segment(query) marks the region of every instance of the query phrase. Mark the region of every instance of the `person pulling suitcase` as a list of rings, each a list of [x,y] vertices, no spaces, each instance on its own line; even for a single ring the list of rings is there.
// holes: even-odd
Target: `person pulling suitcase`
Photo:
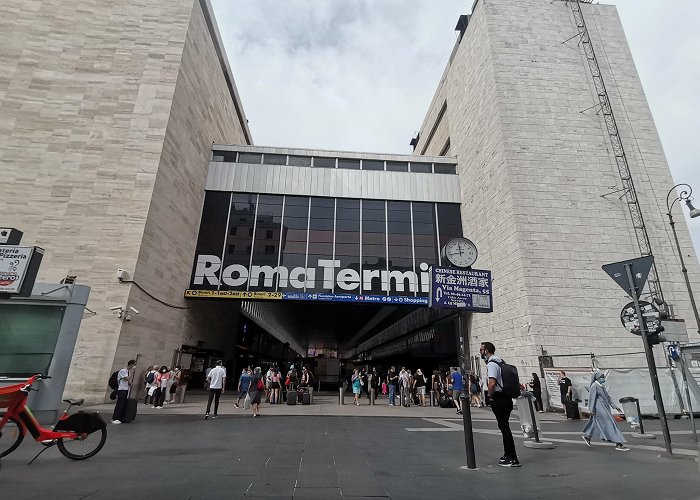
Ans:
[[[126,420],[127,402],[130,390],[131,384],[129,377],[131,371],[136,364],[136,360],[129,360],[126,366],[120,369],[117,375],[117,387],[116,391],[117,395],[117,400],[112,418],[112,424],[120,424]]]

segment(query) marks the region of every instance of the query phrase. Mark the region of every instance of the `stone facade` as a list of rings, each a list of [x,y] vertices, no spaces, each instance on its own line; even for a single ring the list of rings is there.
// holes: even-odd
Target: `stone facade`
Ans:
[[[118,0],[104,5],[79,1],[66,16],[64,6],[58,2],[36,2],[14,6],[6,2],[0,5],[0,31],[5,35],[0,54],[0,165],[7,188],[0,202],[4,225],[25,231],[23,243],[38,245],[46,249],[39,280],[55,282],[68,275],[77,275],[77,282],[92,287],[88,307],[97,314],[83,320],[65,393],[95,401],[103,398],[110,370],[141,353],[144,362],[169,363],[189,324],[182,293],[188,283],[202,204],[207,163],[212,142],[250,143],[249,134],[229,69],[220,63],[222,49],[206,1],[181,0],[158,4],[141,0]],[[142,312],[129,322],[122,322],[108,308],[128,304]],[[143,289],[159,300],[152,299],[134,285],[116,281],[116,269],[125,269]]]
[[[528,373],[538,368],[537,357],[543,347],[559,366],[590,366],[589,352],[601,356],[642,351],[641,343],[620,326],[619,310],[629,299],[600,268],[603,264],[640,256],[625,200],[605,195],[621,185],[605,125],[595,111],[580,112],[598,103],[586,58],[575,40],[562,44],[578,32],[567,2],[480,0],[445,72],[423,124],[416,153],[423,151],[442,107],[446,106],[452,154],[458,156],[463,198],[464,233],[481,249],[476,267],[494,270],[494,314],[474,316],[472,327],[473,350],[480,341],[492,340],[502,353]],[[603,5],[582,5],[628,158],[656,261],[665,298],[673,306],[678,317],[685,318],[691,340],[699,340],[665,213],[665,195],[674,184],[615,7]],[[698,290],[700,271],[683,216],[678,208],[674,213],[691,280]],[[599,357],[600,366],[644,366],[641,355]],[[425,149],[432,155],[444,139]]]

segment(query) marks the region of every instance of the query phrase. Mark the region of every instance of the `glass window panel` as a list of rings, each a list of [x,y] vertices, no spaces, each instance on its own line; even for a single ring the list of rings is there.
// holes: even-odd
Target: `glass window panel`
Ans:
[[[210,255],[221,256],[226,235],[229,205],[231,197],[231,193],[208,191],[210,192],[206,192],[197,243],[195,257],[195,262],[198,255]],[[197,289],[216,289],[217,285],[211,285],[205,280],[202,285],[197,285]]]
[[[380,160],[362,160],[362,169],[365,170],[384,171],[384,161]]]
[[[253,246],[252,266],[267,266],[275,268],[278,260],[281,228],[283,195],[260,195],[258,200],[255,232]],[[278,276],[274,273],[271,284],[266,284],[265,279],[261,277],[256,286],[251,282],[248,290],[261,290],[274,291],[277,287]]]
[[[340,269],[352,269],[360,274],[360,200],[354,199],[337,199],[336,217],[335,252],[335,259],[340,261]],[[341,289],[336,284],[334,289],[335,293],[352,293],[361,294],[361,288],[359,284],[356,288],[349,290]]]
[[[352,169],[359,170],[360,168],[360,160],[358,159],[347,159],[342,158],[338,159],[338,168],[347,169]]]
[[[222,155],[215,155],[217,154],[213,155],[212,161],[217,162],[223,162],[224,160],[224,156]]]
[[[335,168],[336,160],[335,158],[321,157],[314,157],[313,162],[313,167],[326,168]]]
[[[408,162],[387,161],[386,164],[386,170],[389,171],[395,171],[408,172]]]
[[[288,160],[288,164],[291,165],[296,166],[311,167],[311,157],[305,156],[296,156],[290,155]]]
[[[238,156],[238,163],[262,164],[262,153],[254,153],[240,152]]]
[[[273,165],[286,165],[286,155],[276,154],[265,154],[263,158],[263,163]]]
[[[216,150],[218,151],[213,151],[213,161],[228,162],[236,162],[236,152],[230,151],[220,151]]]
[[[449,174],[456,174],[456,165],[454,164],[445,164],[435,163],[434,166],[434,173]]]
[[[362,200],[362,265],[363,275],[365,270],[386,270],[387,266],[386,257],[386,232],[385,209],[385,202],[377,200]],[[376,278],[366,283],[363,276],[363,293],[386,294],[382,289],[381,280]]]
[[[223,269],[232,264],[239,264],[248,267],[250,262],[250,257],[253,240],[252,234],[255,221],[255,217],[257,198],[255,194],[234,193],[232,196],[231,209],[228,232],[227,247],[222,268]],[[220,290],[246,290],[246,284],[233,287],[222,282],[220,286]]]
[[[437,203],[437,211],[440,237],[439,248],[442,248],[451,238],[463,236],[461,220],[460,204],[455,204]]]
[[[290,273],[294,267],[305,267],[307,242],[308,236],[308,214],[310,198],[298,196],[287,196],[285,199],[285,207],[283,220],[282,237],[282,248],[281,265],[287,267]],[[279,290],[295,290],[290,285],[285,288]]]
[[[431,173],[432,172],[431,163],[417,163],[411,162],[410,164],[410,168],[411,172],[427,173]]]
[[[387,202],[387,213],[389,270],[409,273],[410,280],[390,281],[390,295],[414,295],[414,289],[417,279],[413,273],[414,269],[411,231],[411,206],[409,202]]]
[[[333,255],[333,236],[335,205],[335,200],[331,198],[327,198],[311,197],[311,212],[309,236],[309,267],[317,267],[317,274],[314,287],[307,287],[307,291],[324,291],[323,284],[323,280],[318,263],[318,259],[331,259]],[[325,289],[329,293],[332,289]]]
[[[435,221],[435,204],[422,202],[413,202],[412,204],[414,225],[413,229],[414,235],[414,252],[415,256],[416,272],[421,272],[419,267],[421,263],[434,264],[438,264],[438,254],[437,235]]]

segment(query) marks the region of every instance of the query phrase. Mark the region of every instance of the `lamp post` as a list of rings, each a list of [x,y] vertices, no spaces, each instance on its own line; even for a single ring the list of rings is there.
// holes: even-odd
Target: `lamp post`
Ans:
[[[684,201],[690,212],[690,217],[693,218],[700,216],[700,209],[695,208],[691,203],[692,187],[687,184],[682,183],[676,185],[669,190],[666,201],[668,211],[667,213],[677,248],[684,278],[688,292],[698,331],[700,334],[700,317],[694,297],[690,282],[688,276],[687,269],[684,262],[681,249],[675,227],[675,223],[673,219],[672,212],[673,205],[679,201]],[[684,187],[676,198],[671,203],[670,199],[671,193],[675,193],[675,189],[682,186]]]

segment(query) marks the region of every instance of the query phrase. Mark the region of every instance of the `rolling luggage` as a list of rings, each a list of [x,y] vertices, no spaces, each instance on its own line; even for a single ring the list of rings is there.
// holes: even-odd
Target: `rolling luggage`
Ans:
[[[303,394],[302,401],[302,405],[310,405],[311,400],[311,396],[308,392],[304,392]]]
[[[578,401],[566,400],[564,404],[565,408],[566,416],[567,419],[580,419],[580,414],[578,405]]]
[[[297,392],[294,390],[289,390],[286,397],[287,401],[287,405],[296,405],[297,399]]]
[[[124,414],[124,418],[120,421],[123,423],[129,423],[136,419],[137,412],[137,408],[138,400],[134,398],[127,398],[126,405],[125,413]]]

